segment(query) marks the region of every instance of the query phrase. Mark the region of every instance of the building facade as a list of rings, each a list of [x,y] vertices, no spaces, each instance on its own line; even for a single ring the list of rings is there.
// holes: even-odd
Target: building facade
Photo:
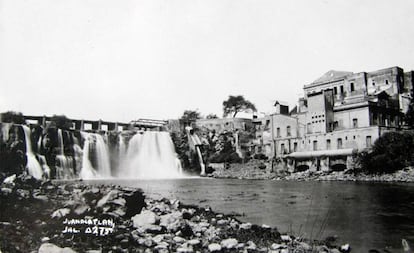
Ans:
[[[356,73],[339,71],[330,71],[311,83],[304,86],[304,97],[299,99],[299,104],[290,112],[287,106],[276,102],[276,113],[270,115],[263,120],[255,120],[256,127],[262,130],[257,132],[265,154],[288,166],[290,171],[307,170],[331,170],[351,168],[353,154],[370,148],[377,138],[387,131],[396,131],[402,127],[404,113],[406,113],[411,99],[411,91],[413,87],[413,71],[405,72],[397,66],[376,71]],[[269,124],[267,129],[262,126]]]

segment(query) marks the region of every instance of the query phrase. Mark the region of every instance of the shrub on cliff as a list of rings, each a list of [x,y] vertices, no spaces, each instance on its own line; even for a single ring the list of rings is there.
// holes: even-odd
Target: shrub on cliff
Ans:
[[[371,152],[361,154],[360,158],[362,167],[362,169],[366,172],[374,174],[381,173],[391,173],[414,164],[414,132],[388,132],[379,137],[374,144]]]
[[[51,124],[57,128],[64,129],[70,129],[72,126],[72,121],[64,115],[53,115],[51,119]]]
[[[21,124],[25,124],[25,120],[23,114],[20,112],[8,111],[6,112],[1,114],[0,118],[2,122],[9,123]]]

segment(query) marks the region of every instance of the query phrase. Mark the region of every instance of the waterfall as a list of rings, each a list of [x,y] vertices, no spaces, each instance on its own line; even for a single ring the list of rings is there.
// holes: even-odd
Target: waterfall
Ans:
[[[126,155],[125,160],[118,173],[118,177],[127,178],[153,179],[164,178],[178,178],[183,176],[181,166],[177,157],[172,140],[168,132],[155,132],[148,131],[144,132],[139,132],[133,136],[129,143]]]
[[[72,157],[66,157],[64,151],[64,146],[63,133],[62,129],[58,129],[58,142],[60,153],[56,157],[56,162],[57,160],[56,167],[56,177],[59,179],[68,179],[73,178],[75,177],[74,172],[74,168],[73,159],[70,158]]]
[[[27,164],[27,168],[30,175],[37,179],[41,179],[43,174],[42,168],[35,156],[32,150],[31,141],[31,133],[30,128],[24,125],[22,125],[24,131],[25,137],[26,148]]]
[[[83,153],[82,168],[80,173],[80,177],[84,179],[103,178],[107,178],[111,176],[111,172],[109,156],[108,148],[102,136],[98,134],[82,132],[82,136],[85,140],[84,144]]]
[[[203,176],[205,175],[205,165],[203,161],[203,159],[200,148],[200,145],[202,145],[200,138],[194,133],[192,132],[192,128],[190,127],[188,127],[186,128],[187,132],[189,145],[191,150],[195,151],[197,154],[199,160],[200,168],[201,168],[200,175]]]

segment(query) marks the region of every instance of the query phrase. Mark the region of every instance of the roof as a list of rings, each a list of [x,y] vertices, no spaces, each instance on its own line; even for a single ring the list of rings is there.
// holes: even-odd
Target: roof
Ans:
[[[320,77],[311,83],[322,83],[327,82],[345,77],[346,76],[353,74],[353,72],[343,71],[330,70]]]
[[[290,154],[286,155],[286,157],[291,158],[310,158],[315,157],[330,156],[328,157],[335,156],[344,156],[351,155],[356,152],[357,152],[357,149],[337,149],[333,150],[326,150],[312,151],[294,152]]]

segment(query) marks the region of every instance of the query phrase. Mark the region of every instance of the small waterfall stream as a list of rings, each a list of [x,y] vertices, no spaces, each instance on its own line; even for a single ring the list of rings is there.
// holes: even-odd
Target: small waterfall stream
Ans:
[[[35,156],[35,155],[32,150],[31,141],[31,132],[29,127],[24,125],[22,125],[24,131],[25,137],[26,148],[27,164],[26,166],[29,173],[31,175],[37,179],[41,179],[43,175],[42,167],[41,166]]]
[[[79,176],[83,179],[107,178],[111,177],[111,171],[109,157],[109,153],[107,145],[104,140],[102,136],[98,134],[92,133],[81,132],[82,136],[85,140],[84,144],[83,153],[82,168]]]
[[[64,149],[65,149],[62,129],[58,129],[58,138],[59,152],[60,152],[56,157],[57,162],[56,167],[56,174],[57,178],[62,179],[68,179],[73,178],[75,177],[73,160],[71,157],[67,157],[65,154]]]

